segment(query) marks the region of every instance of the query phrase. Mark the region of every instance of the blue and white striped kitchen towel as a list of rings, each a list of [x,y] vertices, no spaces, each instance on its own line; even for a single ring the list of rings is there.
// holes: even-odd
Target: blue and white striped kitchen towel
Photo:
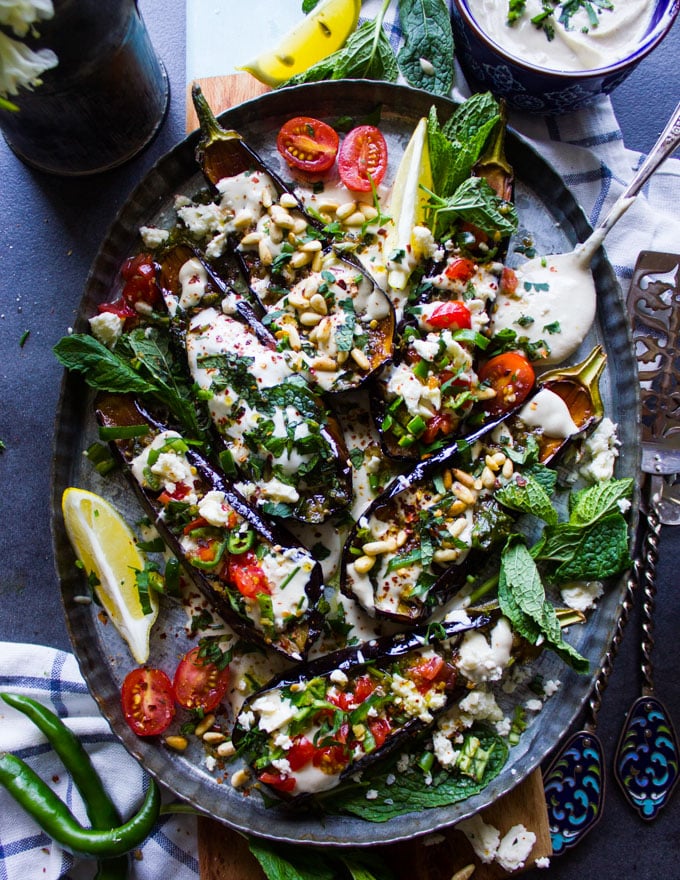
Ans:
[[[40,702],[60,716],[83,743],[117,807],[124,816],[130,816],[143,798],[144,772],[114,736],[88,691],[73,655],[47,647],[0,642],[0,691],[27,695]],[[96,867],[94,860],[76,859],[53,842],[0,786],[0,880],[85,880],[93,877]],[[157,880],[162,877],[177,880],[197,880],[196,819],[189,815],[161,816],[154,832],[139,852],[140,858],[130,858],[130,880]],[[25,760],[54,790],[84,825],[88,823],[82,802],[67,773],[44,737],[24,715],[0,701],[0,748]]]

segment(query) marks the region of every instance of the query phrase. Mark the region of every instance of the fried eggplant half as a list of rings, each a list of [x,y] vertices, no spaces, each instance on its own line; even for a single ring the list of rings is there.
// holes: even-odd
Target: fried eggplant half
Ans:
[[[165,427],[130,396],[101,393],[95,403],[97,418],[150,518],[188,576],[232,628],[245,639],[271,648],[293,660],[302,660],[320,632],[322,620],[318,607],[322,592],[322,574],[320,566],[303,546],[279,525],[269,522],[176,431]]]

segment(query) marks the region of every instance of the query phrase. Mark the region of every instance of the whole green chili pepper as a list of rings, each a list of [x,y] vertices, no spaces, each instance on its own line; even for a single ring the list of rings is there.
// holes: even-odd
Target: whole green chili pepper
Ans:
[[[57,715],[40,703],[27,696],[1,692],[0,696],[4,702],[26,715],[45,736],[70,774],[76,787],[82,796],[88,817],[95,829],[106,829],[118,826],[121,820],[117,809],[104,788],[87,752],[78,739]],[[128,857],[124,855],[117,858],[100,862],[95,880],[125,880],[128,872]]]
[[[160,793],[155,781],[151,780],[144,801],[136,814],[122,825],[104,830],[83,827],[68,808],[53,791],[24,761],[9,753],[3,752],[0,756],[0,782],[8,792],[34,819],[53,840],[72,853],[97,858],[109,858],[119,856],[141,845],[148,836],[160,812]]]

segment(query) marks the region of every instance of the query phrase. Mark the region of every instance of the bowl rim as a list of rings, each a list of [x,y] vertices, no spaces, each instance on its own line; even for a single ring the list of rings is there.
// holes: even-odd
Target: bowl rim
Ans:
[[[452,6],[461,16],[480,41],[493,53],[505,60],[535,75],[542,75],[560,80],[587,79],[585,80],[604,78],[626,69],[632,65],[636,65],[658,45],[670,30],[680,12],[680,0],[658,0],[654,12],[666,1],[666,7],[661,13],[651,29],[633,51],[624,58],[603,67],[569,71],[548,68],[530,63],[506,50],[493,40],[480,26],[468,8],[469,0],[452,0]]]

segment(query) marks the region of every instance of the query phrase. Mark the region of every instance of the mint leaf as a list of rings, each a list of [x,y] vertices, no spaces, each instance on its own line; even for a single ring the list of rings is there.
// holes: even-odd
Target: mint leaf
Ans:
[[[560,625],[553,606],[547,601],[536,563],[520,536],[514,535],[508,540],[502,554],[498,590],[499,605],[503,614],[508,617],[513,627],[532,644],[537,644],[541,635],[545,640],[545,645],[552,650],[565,662],[581,674],[589,671],[589,662],[563,639]]]
[[[92,336],[85,334],[74,334],[62,338],[54,347],[53,351],[61,364],[69,370],[80,372],[89,386],[93,389],[118,393],[128,393],[139,394],[152,393],[155,389],[155,385],[147,380],[131,367],[128,361],[115,354]]]
[[[517,511],[533,515],[551,525],[558,524],[558,514],[543,486],[533,477],[522,474],[517,476],[510,482],[496,491],[495,496],[498,501],[505,506]]]
[[[573,545],[571,554],[567,555],[563,562],[554,572],[552,576],[556,582],[564,582],[572,580],[582,580],[603,579],[617,574],[629,567],[631,563],[628,546],[628,529],[626,521],[620,513],[613,513],[582,530],[578,544]],[[541,552],[541,558],[547,558],[546,549]],[[549,542],[546,548],[550,550]]]
[[[499,234],[503,237],[509,236],[517,229],[518,219],[515,206],[498,197],[494,191],[484,179],[479,177],[471,177],[463,181],[452,195],[444,199],[436,197],[431,201],[433,208],[433,220],[432,224],[433,234],[437,240],[442,240],[447,234],[457,220],[469,222],[491,236]]]
[[[599,518],[620,510],[618,505],[621,500],[631,499],[634,482],[632,478],[626,479],[605,481],[584,489],[574,494],[571,499],[570,510],[570,522],[586,524],[594,521]]]
[[[399,68],[409,84],[440,95],[448,96],[454,83],[454,46],[450,18],[444,0],[399,0],[398,10],[404,43],[397,56]]]
[[[491,754],[481,779],[440,768],[433,773],[431,784],[426,784],[423,772],[417,765],[408,767],[404,772],[395,770],[398,757],[380,763],[380,769],[372,768],[363,773],[361,782],[344,790],[338,789],[322,796],[324,808],[333,813],[342,812],[353,814],[372,822],[385,822],[396,816],[431,808],[453,804],[476,794],[488,785],[500,772],[507,760],[508,750],[504,741],[493,731],[485,727],[474,726],[465,735],[472,734],[480,740],[480,747]],[[368,800],[367,791],[376,792],[376,796]],[[398,772],[398,783],[393,781]]]
[[[308,848],[273,843],[263,839],[250,837],[248,841],[250,851],[260,864],[268,880],[335,880],[336,874],[332,861],[323,853],[318,853]]]

